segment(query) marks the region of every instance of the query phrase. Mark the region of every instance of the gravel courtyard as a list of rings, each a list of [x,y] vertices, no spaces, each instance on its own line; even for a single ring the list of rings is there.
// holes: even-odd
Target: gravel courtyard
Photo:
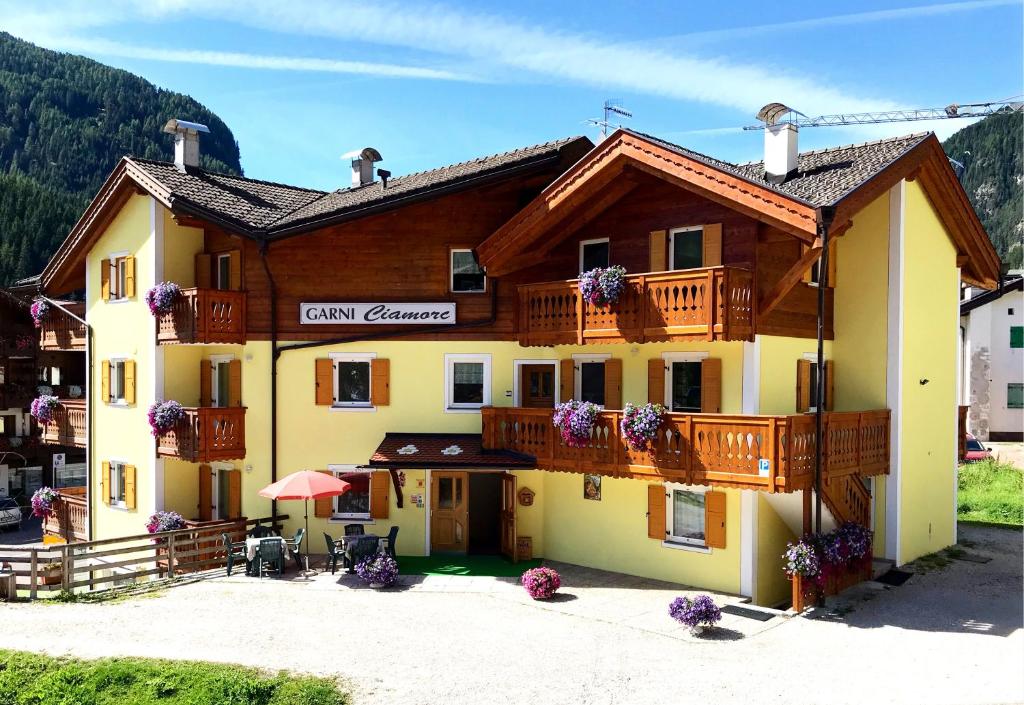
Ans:
[[[867,583],[844,595],[828,611],[809,618],[775,617],[765,623],[729,614],[715,638],[696,640],[667,617],[667,603],[685,588],[569,567],[561,599],[547,604],[533,603],[511,582],[484,578],[430,578],[406,589],[381,593],[348,587],[348,580],[324,574],[307,583],[231,576],[177,586],[150,596],[105,603],[3,605],[0,647],[82,656],[134,655],[232,662],[339,676],[353,692],[355,703],[408,705],[416,703],[764,703],[1012,703],[1024,701],[1021,532],[964,526],[961,533],[967,556],[919,574],[897,589]],[[720,596],[720,604],[737,599]]]

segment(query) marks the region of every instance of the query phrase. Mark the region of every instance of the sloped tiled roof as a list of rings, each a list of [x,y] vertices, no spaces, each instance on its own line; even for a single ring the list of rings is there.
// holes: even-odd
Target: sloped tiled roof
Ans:
[[[441,433],[387,433],[367,464],[373,467],[406,468],[480,468],[487,467],[510,468],[534,468],[537,460],[532,456],[505,450],[484,450],[481,434]]]

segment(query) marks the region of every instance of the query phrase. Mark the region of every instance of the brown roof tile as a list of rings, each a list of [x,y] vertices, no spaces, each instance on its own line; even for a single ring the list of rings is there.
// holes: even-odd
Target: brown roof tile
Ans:
[[[480,434],[438,433],[387,433],[367,465],[378,467],[419,469],[423,468],[536,468],[536,460],[531,456],[510,451],[484,450]]]

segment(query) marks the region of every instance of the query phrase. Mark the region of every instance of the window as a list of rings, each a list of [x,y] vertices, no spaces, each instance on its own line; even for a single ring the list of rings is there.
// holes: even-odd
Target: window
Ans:
[[[109,292],[108,300],[124,300],[134,295],[134,258],[126,254],[121,254],[104,261],[109,268],[108,280]]]
[[[1024,326],[1011,326],[1010,331],[1010,348],[1024,348]]]
[[[672,361],[669,366],[669,406],[671,412],[684,412],[699,413],[702,409],[701,382],[702,378],[702,363],[698,360],[686,360],[682,361]]]
[[[220,290],[231,290],[231,253],[224,253],[216,256],[215,283],[215,287]]]
[[[607,268],[610,263],[610,244],[607,238],[601,239],[585,240],[580,242],[580,272],[585,272],[597,268]]]
[[[667,498],[667,525],[666,530],[668,542],[702,547],[706,545],[705,528],[705,496],[703,492],[672,488]]]
[[[472,251],[468,249],[452,249],[451,254],[451,290],[455,293],[479,293],[486,291],[486,276],[477,261]]]
[[[1024,409],[1024,384],[1020,383],[1009,383],[1007,386],[1007,409]]]
[[[126,506],[126,464],[122,462],[112,461],[110,464],[110,472],[109,503],[121,506]]]
[[[605,405],[606,396],[605,383],[605,365],[603,360],[581,360],[579,364],[579,373],[577,377],[579,387],[576,394],[576,398],[582,401],[590,402],[601,406]]]
[[[370,389],[371,377],[369,360],[338,360],[335,367],[336,375],[336,403],[341,406],[370,405]]]
[[[110,360],[109,403],[127,403],[126,388],[126,360],[120,359]]]
[[[344,519],[369,520],[371,516],[370,512],[371,472],[354,469],[346,470],[333,470],[336,477],[350,484],[349,491],[334,498],[333,509],[333,518]]]
[[[699,268],[704,267],[703,256],[703,227],[691,227],[678,229],[671,232],[670,251],[670,269],[677,270]]]
[[[491,355],[446,355],[446,409],[451,410],[474,410],[491,403],[490,381],[491,377]]]
[[[212,518],[217,519],[225,519],[230,518],[230,477],[229,472],[222,469],[216,470],[216,515]]]

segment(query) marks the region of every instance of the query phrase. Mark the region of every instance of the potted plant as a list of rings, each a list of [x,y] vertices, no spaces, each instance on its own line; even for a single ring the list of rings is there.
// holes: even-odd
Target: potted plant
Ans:
[[[606,268],[596,268],[580,274],[579,281],[579,291],[585,302],[596,307],[601,307],[617,302],[625,286],[626,271],[623,267],[617,265]]]
[[[665,409],[662,405],[654,403],[647,403],[639,407],[627,402],[620,424],[620,429],[630,448],[636,451],[646,451],[650,442],[654,439],[660,426]]]
[[[560,587],[561,583],[560,576],[555,570],[547,567],[537,567],[524,572],[520,579],[522,584],[532,599],[537,600],[547,599],[553,596]]]
[[[44,394],[39,396],[31,402],[30,409],[30,413],[40,424],[45,425],[49,424],[53,419],[54,412],[59,404],[59,400],[56,396]]]
[[[705,594],[701,594],[692,599],[687,597],[678,597],[670,604],[669,613],[672,618],[688,627],[692,635],[699,636],[707,629],[713,627],[721,618],[721,611],[710,596]]]
[[[183,517],[179,513],[172,511],[159,511],[154,513],[147,519],[146,528],[149,533],[156,533],[177,530],[186,528],[186,523]]]
[[[147,416],[154,437],[159,437],[161,434],[166,433],[173,429],[178,422],[185,417],[185,410],[179,402],[172,400],[154,402],[149,408]]]
[[[174,305],[181,296],[181,289],[175,282],[162,282],[157,284],[148,290],[145,295],[145,301],[154,316],[160,316],[171,312]]]
[[[397,561],[385,552],[379,552],[363,559],[356,565],[355,570],[358,576],[372,588],[379,589],[392,586],[397,582],[398,574],[398,566]]]
[[[37,574],[42,585],[54,585],[62,583],[63,571],[62,562],[57,562],[50,562],[39,564]]]
[[[35,491],[31,498],[32,516],[44,519],[48,518],[53,512],[54,505],[59,498],[59,494],[51,488],[44,486]]]
[[[554,426],[559,429],[563,441],[570,447],[584,447],[590,439],[595,421],[599,410],[598,406],[590,402],[583,402],[574,400],[569,401],[556,405],[552,418]]]
[[[30,307],[30,314],[34,322],[35,328],[41,328],[43,320],[44,320],[50,309],[50,305],[48,302],[41,300],[34,300]]]

